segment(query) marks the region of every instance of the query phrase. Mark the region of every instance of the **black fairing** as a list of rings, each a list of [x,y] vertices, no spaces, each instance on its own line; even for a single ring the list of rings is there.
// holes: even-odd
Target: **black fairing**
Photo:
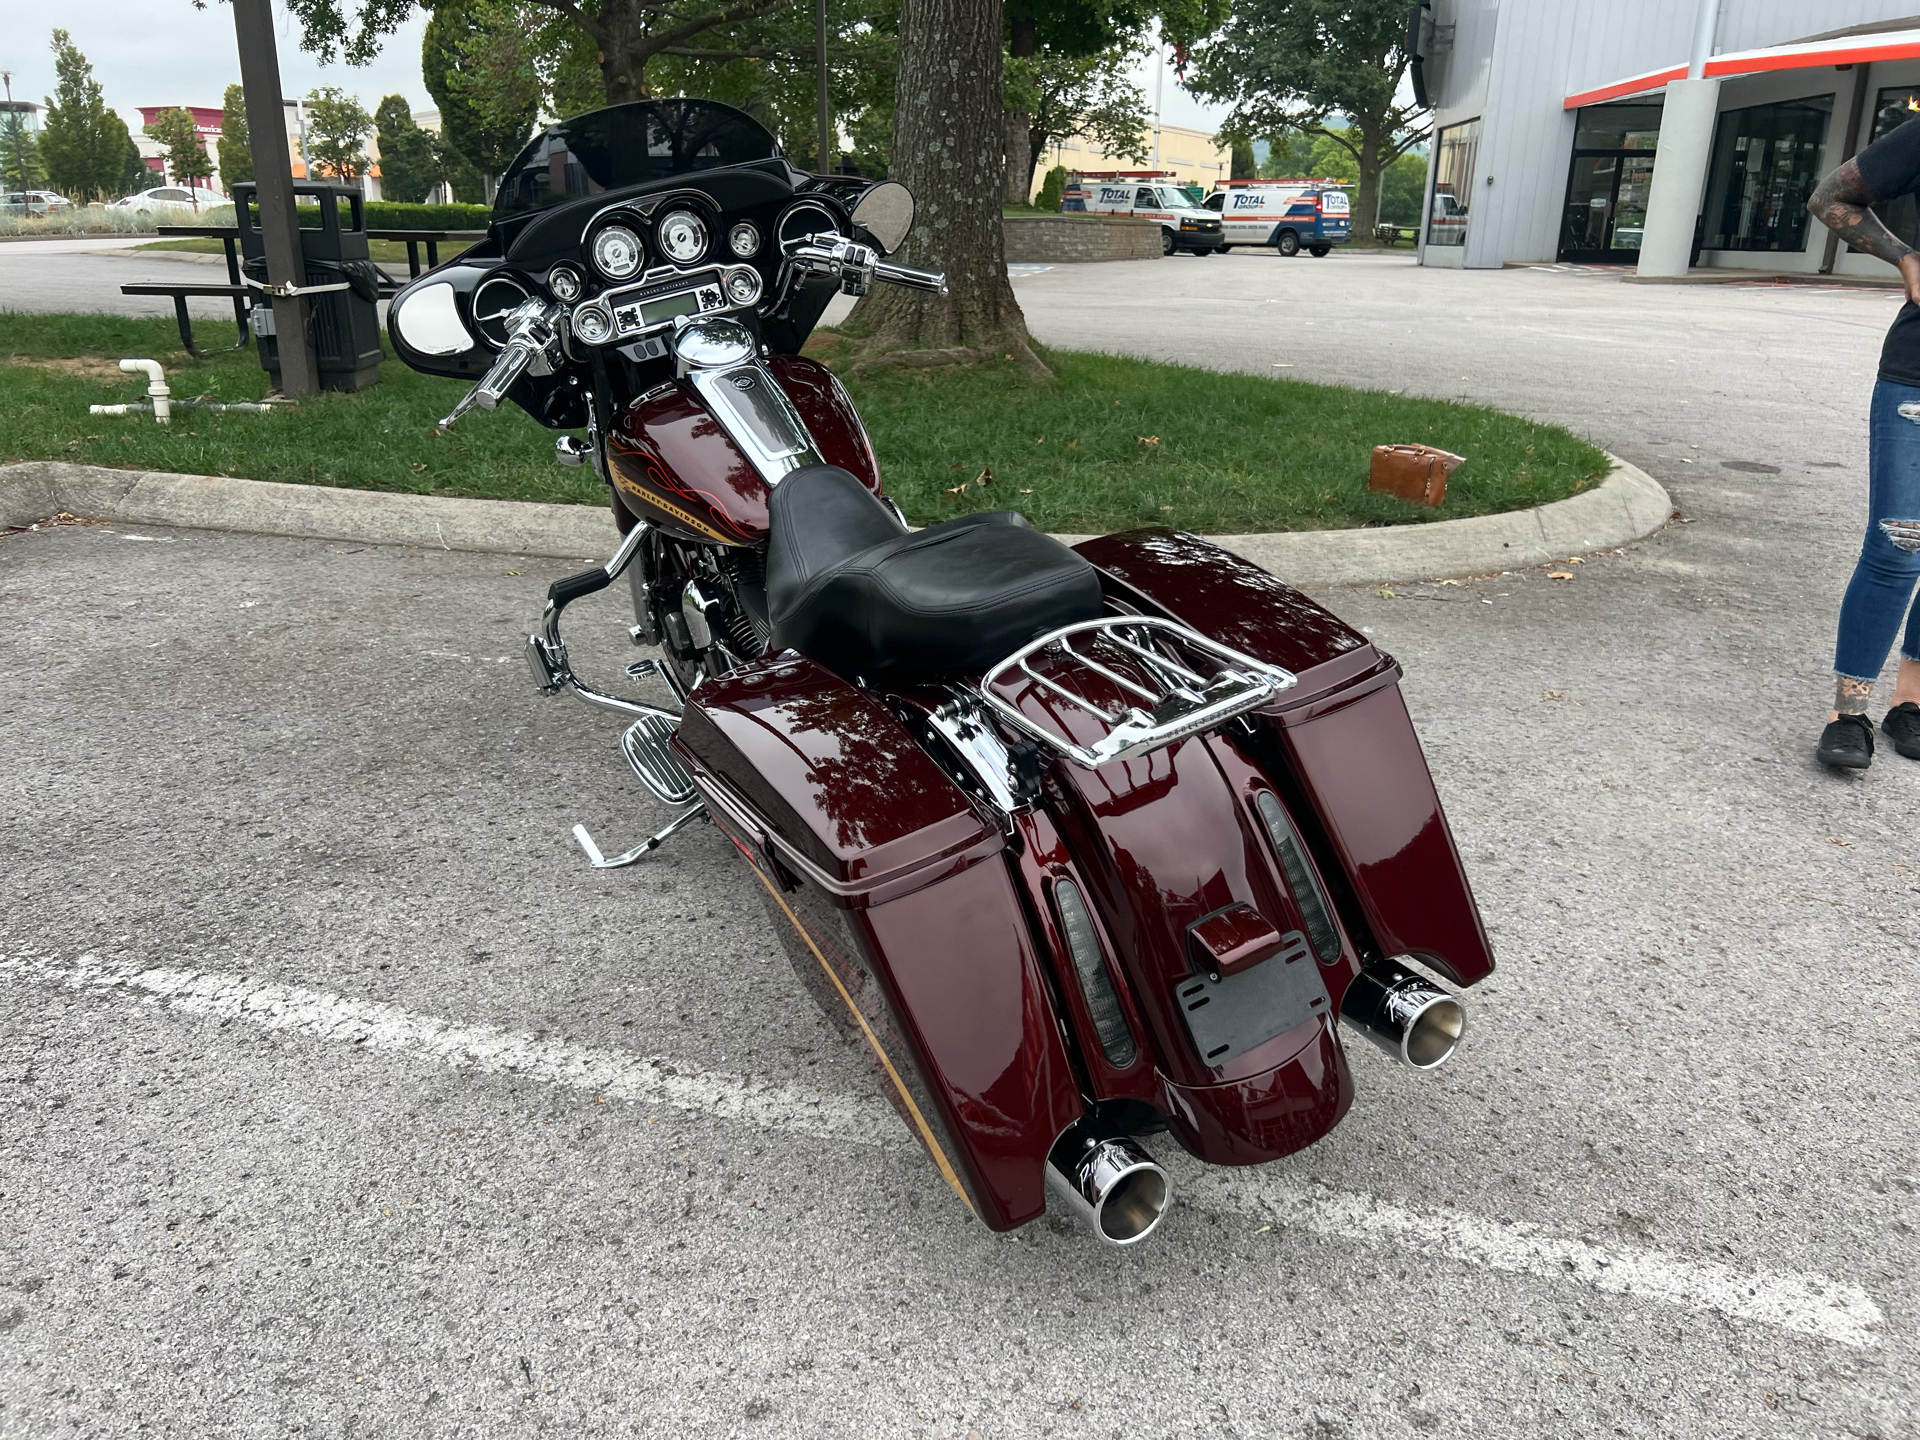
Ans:
[[[479,338],[471,304],[476,291],[495,276],[510,278],[532,295],[546,295],[548,275],[563,262],[584,275],[588,295],[613,287],[596,273],[584,254],[584,240],[606,223],[625,223],[644,235],[652,221],[682,205],[701,214],[711,233],[706,256],[681,270],[745,263],[760,271],[764,297],[775,296],[780,256],[775,227],[798,198],[815,202],[842,234],[854,234],[849,208],[871,182],[852,177],[814,177],[787,164],[770,134],[743,113],[710,101],[646,101],[578,116],[537,133],[504,177],[487,237],[456,259],[429,271],[398,292],[392,305],[403,321],[389,330],[399,358],[424,373],[473,382],[488,372],[499,352]],[[613,404],[672,374],[668,363],[621,356],[616,347],[569,346],[570,365],[550,377],[523,376],[507,397],[549,428],[578,428],[588,421],[584,391],[591,387]],[[777,312],[734,312],[773,353],[797,353],[837,291],[834,280],[816,277],[797,287]],[[477,343],[453,354],[424,354],[405,341],[404,306],[422,287],[438,282],[452,285],[458,316]],[[751,220],[765,237],[758,253],[743,261],[726,251],[724,229],[739,220]],[[670,269],[650,247],[648,277]]]

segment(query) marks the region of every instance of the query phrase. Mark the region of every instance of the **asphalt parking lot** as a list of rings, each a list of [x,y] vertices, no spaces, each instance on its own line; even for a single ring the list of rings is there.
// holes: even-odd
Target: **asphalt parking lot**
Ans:
[[[1416,1078],[1355,1043],[1356,1107],[1327,1142],[1258,1172],[1202,1171],[1161,1143],[1181,1201],[1154,1243],[1120,1254],[1046,1222],[997,1237],[968,1220],[885,1107],[867,1067],[810,1008],[718,834],[697,828],[629,872],[590,872],[567,836],[575,820],[622,848],[661,817],[618,762],[613,721],[530,692],[517,644],[562,563],[95,524],[0,537],[0,900],[0,1435],[900,1435],[909,1437],[1914,1436],[1920,1417],[1920,1203],[1919,766],[1888,754],[1866,775],[1835,778],[1812,764],[1837,603],[1864,512],[1865,392],[1893,299],[1882,292],[1635,287],[1587,274],[1418,272],[1398,258],[1239,255],[1033,273],[1018,288],[1040,339],[1482,400],[1574,425],[1666,482],[1686,520],[1617,556],[1459,583],[1330,590],[1321,598],[1394,652],[1503,967],[1470,995],[1471,1033],[1455,1064]],[[616,602],[578,605],[576,656],[589,674],[623,660]]]

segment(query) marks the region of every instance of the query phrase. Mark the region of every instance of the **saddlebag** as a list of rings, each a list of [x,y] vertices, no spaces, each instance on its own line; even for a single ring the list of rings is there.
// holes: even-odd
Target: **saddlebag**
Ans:
[[[1299,677],[1297,685],[1259,713],[1263,758],[1296,816],[1312,815],[1320,833],[1308,836],[1324,871],[1345,877],[1347,893],[1338,897],[1347,924],[1384,956],[1411,955],[1458,985],[1471,985],[1493,971],[1494,959],[1435,787],[1400,693],[1398,663],[1314,601],[1245,560],[1193,535],[1150,528],[1103,537],[1075,547],[1101,570],[1109,595],[1147,613],[1163,614],[1258,660],[1284,667]]]
[[[1008,1230],[1043,1213],[1046,1153],[1083,1109],[1039,955],[1003,854],[1005,842],[879,699],[790,651],[703,682],[690,700],[672,744],[720,826],[756,870],[797,970],[842,1030],[871,1049],[890,1100],[954,1189],[990,1228]]]

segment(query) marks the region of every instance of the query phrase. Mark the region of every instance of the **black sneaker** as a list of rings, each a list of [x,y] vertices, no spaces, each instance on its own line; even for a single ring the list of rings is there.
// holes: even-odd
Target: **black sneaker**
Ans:
[[[1823,731],[1816,754],[1818,762],[1837,768],[1866,769],[1871,763],[1875,746],[1872,722],[1865,715],[1848,713],[1828,724]]]
[[[1887,712],[1880,727],[1890,738],[1897,753],[1907,758],[1920,760],[1920,705],[1908,700]]]

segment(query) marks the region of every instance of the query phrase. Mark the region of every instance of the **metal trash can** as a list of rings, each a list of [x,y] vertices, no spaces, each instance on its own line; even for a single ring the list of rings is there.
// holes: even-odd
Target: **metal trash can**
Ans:
[[[376,384],[382,357],[377,303],[379,273],[371,262],[362,193],[349,185],[296,181],[294,194],[318,198],[321,226],[298,230],[305,270],[302,286],[343,285],[347,287],[306,296],[321,388],[350,392]],[[231,187],[246,275],[262,283],[268,278],[254,182],[238,182]],[[257,295],[252,319],[262,365],[279,385],[280,362],[272,296]],[[343,225],[340,202],[347,201],[349,218]]]

